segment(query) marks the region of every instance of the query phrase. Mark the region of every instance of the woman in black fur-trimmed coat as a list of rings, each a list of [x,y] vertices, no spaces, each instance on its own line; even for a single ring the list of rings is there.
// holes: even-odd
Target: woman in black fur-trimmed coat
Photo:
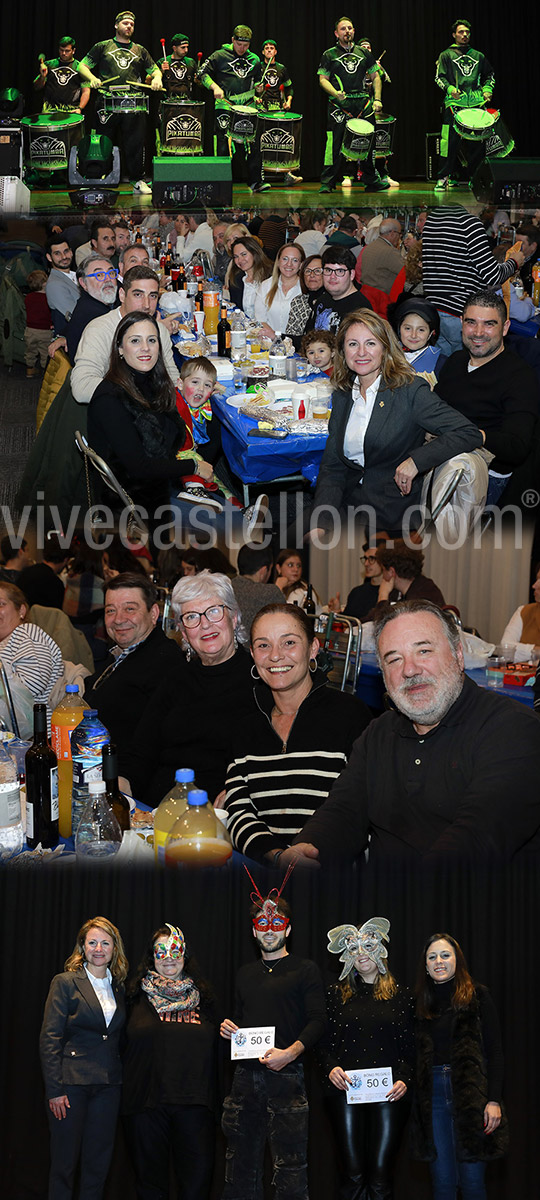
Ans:
[[[430,1163],[434,1200],[455,1200],[459,1186],[463,1200],[483,1200],[486,1196],[484,1177],[486,1163],[505,1154],[508,1144],[508,1131],[501,1105],[503,1062],[500,1031],[496,1009],[486,988],[473,982],[460,946],[448,933],[435,933],[429,938],[423,950],[417,981],[417,1049],[416,1082],[410,1136],[412,1157]]]

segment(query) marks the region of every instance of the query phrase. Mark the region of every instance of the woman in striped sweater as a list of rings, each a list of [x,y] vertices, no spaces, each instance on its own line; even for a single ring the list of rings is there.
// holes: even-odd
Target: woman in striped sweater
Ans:
[[[296,606],[275,604],[266,606],[257,615],[251,628],[251,652],[254,660],[256,712],[244,722],[239,730],[226,780],[226,806],[229,812],[229,830],[236,848],[248,857],[276,864],[282,851],[289,846],[308,818],[326,799],[333,784],[347,763],[353,743],[370,721],[372,715],[360,700],[330,688],[315,663],[319,644],[307,615]]]

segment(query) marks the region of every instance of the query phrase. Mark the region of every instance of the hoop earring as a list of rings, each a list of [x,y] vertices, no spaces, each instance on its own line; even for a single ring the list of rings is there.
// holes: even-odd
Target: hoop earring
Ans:
[[[309,663],[309,670],[311,674],[315,674],[317,670],[317,664],[316,659],[312,658]]]
[[[255,663],[253,663],[250,669],[250,673],[252,678],[255,682],[260,681],[260,677],[258,673],[257,668]]]

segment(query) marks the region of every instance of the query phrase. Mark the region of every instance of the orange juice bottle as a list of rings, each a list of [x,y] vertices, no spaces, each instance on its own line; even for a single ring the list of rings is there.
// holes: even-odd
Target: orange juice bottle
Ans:
[[[532,299],[533,303],[537,308],[540,303],[540,259],[538,259],[532,269],[532,278],[533,282],[532,289]]]
[[[59,833],[65,839],[71,835],[71,808],[73,772],[70,741],[72,732],[82,720],[87,705],[79,695],[78,686],[67,684],[65,690],[66,694],[56,707],[51,718],[51,743],[58,760],[59,816]]]
[[[188,792],[187,806],[184,812],[174,823],[166,839],[165,846],[165,865],[173,867],[188,866],[223,866],[232,855],[232,844],[228,831],[216,815],[205,791],[194,789]]]
[[[203,297],[203,309],[205,316],[204,327],[206,336],[214,335],[217,333],[217,329],[220,318],[220,292],[218,287],[209,282],[204,286]]]

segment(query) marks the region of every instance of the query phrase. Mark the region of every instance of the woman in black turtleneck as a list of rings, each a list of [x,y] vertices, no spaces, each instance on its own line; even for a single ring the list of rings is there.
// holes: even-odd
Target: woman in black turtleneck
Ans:
[[[417,1041],[416,1088],[411,1125],[411,1151],[414,1158],[429,1162],[435,1200],[455,1200],[459,1186],[463,1200],[484,1200],[486,1193],[484,1179],[486,1162],[503,1155],[507,1148],[507,1128],[501,1105],[503,1063],[500,1030],[495,1006],[486,988],[472,981],[461,946],[448,933],[435,933],[427,940],[420,961],[416,991]]]
[[[103,457],[135,502],[142,505],[151,513],[160,505],[169,505],[171,493],[179,491],[183,477],[195,473],[195,461],[187,459],[177,460],[176,453],[184,445],[187,427],[177,411],[175,389],[164,365],[158,325],[154,318],[142,312],[131,312],[121,320],[115,333],[107,375],[97,388],[91,400],[88,413],[88,437],[90,445]]]

